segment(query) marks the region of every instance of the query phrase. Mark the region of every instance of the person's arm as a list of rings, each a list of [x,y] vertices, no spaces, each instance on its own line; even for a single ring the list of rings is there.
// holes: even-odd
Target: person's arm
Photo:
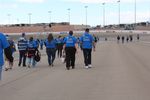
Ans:
[[[96,51],[96,44],[93,40],[93,50]]]
[[[63,47],[63,51],[65,51],[66,45],[66,38],[64,38],[63,43],[64,44]]]
[[[96,51],[96,45],[95,41],[93,37],[91,37],[92,40],[93,50]]]
[[[79,45],[78,47],[78,42],[76,38],[75,39],[75,48],[78,53],[78,49]]]

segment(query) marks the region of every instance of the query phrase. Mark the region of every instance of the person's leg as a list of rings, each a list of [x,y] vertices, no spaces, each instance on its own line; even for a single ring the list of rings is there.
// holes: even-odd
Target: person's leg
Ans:
[[[9,61],[7,60],[5,60],[5,71],[8,71],[9,67]]]
[[[71,48],[67,48],[65,49],[66,53],[66,67],[69,71],[70,67],[70,50],[69,49]]]
[[[76,49],[74,48],[72,48],[71,53],[71,65],[74,70],[75,67],[75,57]]]
[[[37,62],[35,60],[33,55],[32,60],[32,66],[35,67]]]
[[[60,49],[60,59],[62,56],[62,49]]]
[[[84,61],[86,68],[88,65],[88,60],[87,62],[88,55],[87,57],[88,54],[87,49],[83,49]]]
[[[59,59],[59,53],[60,53],[59,49],[59,45],[57,43],[57,56]]]
[[[51,60],[50,49],[47,49],[46,51],[48,59],[48,64],[51,65]]]
[[[19,62],[18,66],[21,66],[23,54],[22,55],[22,51],[19,51]]]
[[[91,68],[91,59],[92,55],[91,57],[92,49],[88,49],[88,66],[89,64]]]
[[[23,65],[25,68],[26,64],[26,51],[23,51]]]
[[[30,69],[31,65],[31,58],[28,58],[28,66]]]
[[[53,49],[51,51],[52,61],[52,65],[53,67],[53,63],[55,59],[55,51],[57,50]]]
[[[2,78],[2,66],[0,66],[0,81]]]

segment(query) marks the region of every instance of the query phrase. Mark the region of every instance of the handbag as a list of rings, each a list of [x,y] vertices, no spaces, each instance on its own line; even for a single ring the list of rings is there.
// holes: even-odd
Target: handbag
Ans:
[[[38,62],[41,60],[41,54],[38,49],[36,53],[35,54],[34,59],[37,63]]]

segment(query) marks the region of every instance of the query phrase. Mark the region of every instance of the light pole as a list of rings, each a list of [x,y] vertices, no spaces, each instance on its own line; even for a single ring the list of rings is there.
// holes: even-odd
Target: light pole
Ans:
[[[105,25],[105,3],[102,3],[103,7],[103,28]]]
[[[135,16],[134,20],[135,18],[135,26],[136,28],[137,17],[136,8],[137,10],[136,0],[135,0],[134,4],[135,2],[135,13],[134,18]]]
[[[16,19],[17,23],[18,25],[19,23],[19,18]]]
[[[118,5],[118,22],[119,26],[118,24],[119,28],[120,28],[120,0],[117,1]]]
[[[51,15],[52,11],[48,11],[49,15],[49,23],[51,23]]]
[[[31,26],[31,17],[32,13],[28,13],[29,19],[29,23]]]
[[[7,14],[8,18],[8,24],[11,24],[11,14]]]
[[[66,9],[68,10],[68,21],[70,25],[70,11],[71,9],[70,8]]]
[[[88,6],[85,6],[85,10],[86,16],[86,28],[87,26],[87,10]]]

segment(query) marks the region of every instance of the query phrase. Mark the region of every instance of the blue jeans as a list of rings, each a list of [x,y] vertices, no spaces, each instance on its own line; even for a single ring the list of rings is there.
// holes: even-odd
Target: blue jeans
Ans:
[[[52,65],[55,59],[56,49],[54,48],[47,48],[46,51],[48,57],[48,61],[49,65]]]
[[[34,68],[36,64],[36,60],[35,62],[34,57],[30,57],[32,58],[28,58],[28,66],[33,66]]]
[[[2,66],[0,66],[0,79],[1,81],[2,73]]]

